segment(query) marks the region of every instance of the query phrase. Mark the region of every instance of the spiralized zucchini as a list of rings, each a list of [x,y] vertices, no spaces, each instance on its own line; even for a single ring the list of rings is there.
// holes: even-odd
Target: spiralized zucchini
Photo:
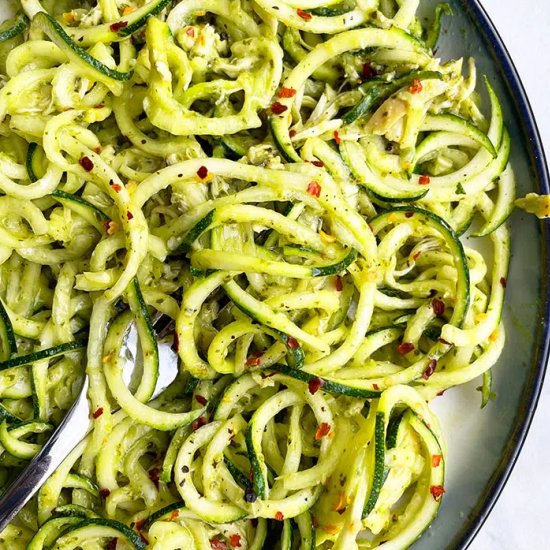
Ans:
[[[87,374],[92,430],[0,537],[1,548],[208,550],[279,548],[283,550],[403,549],[414,543],[435,518],[444,492],[446,450],[442,430],[427,403],[447,389],[482,377],[482,406],[491,398],[491,374],[506,341],[501,319],[510,252],[507,220],[515,201],[514,175],[509,163],[510,142],[498,99],[487,79],[478,79],[473,60],[440,61],[433,51],[448,5],[440,4],[427,27],[416,16],[419,0],[180,0],[100,0],[96,2],[20,0],[21,13],[0,28],[0,174],[0,486],[5,487],[38,451],[74,400]],[[180,358],[179,376],[159,397],[151,401],[161,365],[155,321],[161,316],[171,319],[173,346]],[[133,326],[138,331],[141,362],[140,376],[127,387],[122,374],[126,341]]]

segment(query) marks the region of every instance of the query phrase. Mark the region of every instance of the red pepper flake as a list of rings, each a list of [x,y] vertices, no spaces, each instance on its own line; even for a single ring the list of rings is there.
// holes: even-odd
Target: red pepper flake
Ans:
[[[321,191],[321,187],[318,182],[314,180],[314,181],[310,182],[307,188],[307,193],[313,196],[318,197],[320,196]]]
[[[103,147],[99,146],[93,149],[96,154],[100,154],[102,152],[102,148]],[[100,108],[104,107],[104,105],[96,105],[95,108]]]
[[[369,80],[373,78],[376,74],[375,70],[373,68],[370,63],[364,63],[362,69],[362,75],[364,80]]]
[[[180,511],[176,510],[172,512],[169,518],[169,521],[176,521],[178,518],[179,520],[179,512]]]
[[[146,520],[147,519],[143,518],[139,520],[138,520],[135,525],[135,528],[138,532],[142,530]]]
[[[299,344],[297,340],[293,337],[288,337],[287,344],[290,349],[297,349],[299,346]]]
[[[315,377],[308,381],[308,388],[309,392],[313,395],[320,389],[322,388],[324,384],[324,380],[318,377]]]
[[[337,145],[340,145],[342,141],[342,140],[339,135],[339,133],[336,129],[333,133],[333,135]]]
[[[421,175],[419,178],[418,183],[421,185],[429,185],[431,180],[430,181],[430,177],[426,175]]]
[[[281,87],[281,88],[278,93],[278,97],[281,98],[291,98],[295,96],[296,94],[296,90],[292,88]]]
[[[195,420],[192,424],[192,430],[194,431],[207,424],[207,420],[206,417],[202,416],[201,416]]]
[[[500,285],[504,288],[506,288],[507,283],[507,279],[503,277],[501,277],[500,280]]]
[[[128,221],[132,220],[134,216],[133,215],[130,211],[128,211],[127,216]]]
[[[278,511],[279,512],[276,512],[274,519],[277,521],[282,521],[284,520],[284,516],[282,512]]]
[[[315,529],[317,529],[319,525],[318,518],[315,516],[313,516],[312,520],[312,524]]]
[[[259,366],[261,361],[261,360],[260,356],[254,356],[247,358],[245,365],[248,366]]]
[[[326,422],[322,422],[319,426],[315,434],[315,441],[319,441],[324,437],[329,434],[331,430],[331,426],[327,423]]]
[[[119,21],[110,25],[110,30],[115,33],[127,27],[128,25],[128,21]]]
[[[195,400],[200,404],[205,407],[208,401],[204,396],[198,394],[198,395],[195,396]]]
[[[424,372],[422,376],[423,380],[428,380],[434,373],[437,365],[437,361],[433,358],[428,364],[427,368]]]
[[[85,156],[83,156],[79,161],[79,163],[83,169],[87,171],[87,172],[91,172],[93,170],[94,166],[93,162],[92,161],[89,157]]]
[[[148,473],[150,479],[155,485],[158,490],[159,487],[159,483],[161,470],[159,468],[155,467],[156,468],[151,469]]]
[[[440,463],[441,463],[442,455],[436,454],[438,455],[432,455],[432,467],[437,468],[435,467],[439,467]]]
[[[230,544],[233,548],[240,547],[241,547],[241,536],[238,534],[231,534],[229,538]]]
[[[312,15],[309,13],[303,10],[298,8],[297,11],[297,15],[303,19],[307,21],[311,20],[312,19]]]
[[[435,500],[438,501],[440,500],[445,491],[444,487],[440,485],[436,485],[438,486],[431,486],[430,488],[430,492]]]
[[[418,252],[414,253],[412,257],[415,262],[419,257],[420,257],[421,253],[419,250]]]
[[[336,276],[335,283],[335,289],[339,292],[341,292],[343,289],[343,282],[341,277],[340,276]]]
[[[311,162],[313,163],[312,164],[317,167],[324,167],[324,162],[320,160],[315,160]]]
[[[195,29],[192,27],[188,27],[185,32],[188,36],[193,37],[195,36]]]
[[[414,350],[414,344],[407,342],[403,342],[398,346],[397,350],[400,355],[405,355]]]
[[[287,111],[288,107],[284,105],[277,101],[270,106],[271,110],[275,115],[279,115]]]
[[[422,83],[418,79],[414,79],[413,82],[409,88],[409,92],[412,94],[416,94],[421,92],[423,89]]]
[[[292,138],[293,137],[297,134],[296,130],[292,129],[289,132],[289,136]]]
[[[445,309],[445,303],[441,300],[437,298],[434,298],[432,302],[432,308],[434,313],[437,317],[441,317],[444,315]]]
[[[437,396],[443,396],[446,390],[443,390],[439,392],[438,391]]]
[[[405,215],[406,218],[412,218],[414,214],[413,212],[406,212]]]
[[[375,383],[373,385],[373,389],[376,391],[380,390],[379,389],[379,385]]]
[[[201,166],[197,171],[196,173],[199,178],[204,180],[208,175],[208,171],[207,167],[203,166]]]
[[[96,419],[98,418],[103,414],[104,410],[104,409],[100,407],[95,411],[94,411],[93,415],[92,415],[94,419]]]
[[[115,183],[111,183],[111,186],[114,191],[118,193],[119,193],[122,189],[121,185]]]
[[[212,550],[227,550],[227,544],[223,541],[217,538],[213,538],[209,540]]]
[[[110,495],[111,491],[107,488],[104,488],[99,491],[100,496],[104,499],[108,497]]]

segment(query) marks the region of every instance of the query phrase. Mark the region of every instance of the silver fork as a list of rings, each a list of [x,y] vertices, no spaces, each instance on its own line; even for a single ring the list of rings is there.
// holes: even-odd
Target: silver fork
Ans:
[[[0,533],[22,508],[34,495],[51,474],[56,470],[67,456],[82,439],[86,436],[90,428],[90,420],[91,412],[87,397],[88,381],[87,376],[76,400],[65,416],[63,420],[39,452],[0,498]],[[163,390],[173,382],[178,373],[178,358],[177,353],[173,351],[170,344],[159,342],[159,374],[153,398],[157,397]],[[123,369],[123,374],[126,385],[130,385],[136,364],[138,339],[136,325],[131,325],[121,356],[126,359]],[[163,335],[163,330],[159,335],[160,340]]]

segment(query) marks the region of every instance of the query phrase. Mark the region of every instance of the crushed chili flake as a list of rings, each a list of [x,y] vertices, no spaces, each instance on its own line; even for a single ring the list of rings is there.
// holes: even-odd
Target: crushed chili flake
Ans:
[[[437,365],[437,361],[433,358],[428,364],[427,368],[424,372],[422,376],[423,380],[428,380],[434,373]]]
[[[426,185],[430,184],[430,177],[426,175],[421,175],[419,178],[418,183],[421,185]]]
[[[170,521],[176,521],[179,517],[179,511],[176,510],[172,512],[169,518]]]
[[[104,409],[100,407],[101,408],[99,408],[93,412],[93,418],[96,419],[100,417],[103,414],[104,410]]]
[[[102,152],[102,148],[103,147],[99,146],[93,149],[96,154],[100,154]],[[96,105],[95,108],[101,108],[105,106],[102,104],[98,105]]]
[[[208,175],[208,170],[206,166],[201,166],[197,171],[196,173],[199,178],[204,180]]]
[[[335,283],[335,289],[339,292],[341,292],[343,289],[343,282],[341,277],[340,276],[336,276]]]
[[[201,416],[195,420],[192,424],[192,430],[194,431],[208,423],[206,417],[202,416]]]
[[[311,20],[312,19],[312,15],[309,13],[301,9],[297,9],[297,15],[303,19],[307,21]]]
[[[290,349],[297,349],[299,346],[299,344],[297,340],[293,337],[288,337],[287,344]]]
[[[440,463],[441,463],[442,455],[436,454],[438,455],[432,455],[432,467],[437,468],[435,467],[439,467]]]
[[[230,544],[233,548],[240,547],[241,547],[241,536],[238,534],[231,534],[229,538]]]
[[[289,131],[289,135],[291,138],[295,136],[297,132],[295,131],[297,130],[292,129]]]
[[[159,468],[155,467],[155,468],[151,469],[148,473],[150,480],[154,483],[158,490],[161,471]]]
[[[431,486],[430,488],[430,492],[435,500],[438,501],[440,500],[445,491],[444,487],[440,485],[436,485],[438,486]]]
[[[118,193],[119,193],[122,189],[121,185],[115,183],[111,183],[111,186],[114,191]]]
[[[445,311],[445,303],[441,300],[435,297],[432,301],[432,307],[434,314],[438,317],[440,317],[444,315]]]
[[[502,277],[500,279],[500,285],[504,288],[506,288],[507,282],[506,278]]]
[[[254,356],[247,358],[245,365],[247,366],[256,366],[260,365],[261,360],[260,356]]]
[[[213,538],[209,540],[212,550],[227,550],[227,544],[223,541],[217,538]]]
[[[312,164],[317,167],[324,167],[324,162],[320,160],[315,160],[311,162],[313,163]]]
[[[195,396],[195,400],[200,404],[204,406],[206,405],[208,401],[204,396],[198,394]]]
[[[419,257],[420,257],[421,253],[419,250],[418,252],[414,253],[412,257],[415,262]]]
[[[414,350],[414,344],[409,342],[403,342],[398,346],[397,350],[400,355],[405,355]]]
[[[129,22],[125,21],[119,21],[110,25],[110,30],[115,33],[127,27]]]
[[[316,441],[320,441],[323,437],[329,434],[331,430],[331,426],[327,423],[326,422],[322,422],[319,426],[315,434],[315,439]]]
[[[134,216],[133,215],[130,211],[128,211],[127,216],[128,221],[132,220]]]
[[[110,495],[111,491],[107,488],[104,488],[99,491],[100,496],[105,499],[106,498]]]
[[[278,97],[281,98],[291,98],[295,96],[296,94],[296,90],[292,88],[281,87],[281,88],[278,93]]]
[[[423,90],[423,86],[419,79],[414,79],[410,87],[409,86],[409,91],[411,94],[415,94],[419,93]]]
[[[308,388],[309,392],[313,395],[321,388],[322,388],[325,382],[321,378],[317,377],[315,377],[308,381]]]
[[[443,390],[439,392],[438,391],[437,396],[443,396],[446,390]]]
[[[195,29],[192,27],[188,27],[185,32],[188,36],[193,37],[195,36]]]
[[[147,519],[143,518],[139,520],[138,520],[135,525],[135,529],[138,531],[140,531],[142,530],[146,520]]]
[[[272,104],[270,108],[272,112],[276,115],[279,115],[287,111],[288,107],[284,105],[277,101]]]
[[[375,70],[373,68],[370,63],[364,63],[362,69],[362,76],[364,80],[369,80],[373,78],[376,74]]]
[[[338,495],[338,499],[335,506],[334,511],[339,512],[337,513],[342,513],[346,510],[345,501],[346,501],[345,494],[343,491],[339,491]]]
[[[321,191],[321,187],[318,182],[314,180],[314,181],[310,182],[307,188],[307,193],[313,196],[318,197],[320,196]]]
[[[373,389],[376,391],[380,390],[379,389],[379,385],[375,383],[373,385]]]
[[[91,172],[93,170],[94,166],[93,162],[92,161],[89,157],[85,156],[83,156],[79,161],[79,163],[83,169],[87,171],[87,172]]]
[[[313,516],[312,520],[312,524],[315,529],[318,528],[319,524],[318,519],[316,516]]]
[[[284,520],[284,516],[282,512],[278,511],[279,512],[276,512],[274,519],[277,521],[282,521]]]
[[[340,145],[342,141],[342,140],[339,135],[339,133],[336,129],[333,133],[333,135],[337,145]]]
[[[414,214],[413,212],[406,212],[405,215],[406,218],[412,218]]]

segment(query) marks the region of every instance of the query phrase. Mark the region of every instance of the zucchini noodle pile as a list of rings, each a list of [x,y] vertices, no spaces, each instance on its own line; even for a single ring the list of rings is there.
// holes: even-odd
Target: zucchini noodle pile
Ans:
[[[0,27],[0,205],[0,485],[5,488],[40,449],[78,395],[87,376],[91,430],[0,537],[0,548],[57,549],[340,550],[409,548],[435,518],[444,493],[445,445],[439,422],[426,404],[445,390],[481,377],[482,406],[491,399],[491,372],[506,341],[501,319],[509,258],[509,232],[505,223],[515,201],[514,175],[508,163],[510,144],[499,102],[488,80],[477,78],[474,60],[441,61],[434,52],[443,16],[450,15],[449,5],[439,4],[428,23],[416,16],[419,0],[109,0],[87,1],[19,0],[20,13]],[[179,358],[179,376],[157,397],[154,392],[162,365],[158,349],[172,345]],[[139,336],[140,373],[128,387],[122,374],[128,336],[135,328]],[[467,231],[474,249],[460,242]]]

